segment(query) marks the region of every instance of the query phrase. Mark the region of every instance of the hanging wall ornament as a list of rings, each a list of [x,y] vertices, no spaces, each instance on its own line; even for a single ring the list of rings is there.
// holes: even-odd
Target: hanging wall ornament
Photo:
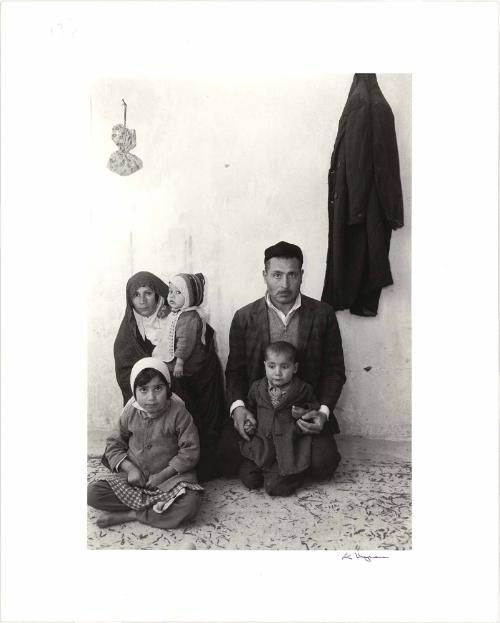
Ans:
[[[127,106],[126,102],[122,99],[122,104],[124,107],[124,123],[120,124],[114,125],[112,129],[112,139],[119,149],[111,154],[107,165],[110,170],[122,176],[130,175],[142,168],[142,160],[133,154],[129,153],[136,145],[136,131],[126,127],[126,118]]]

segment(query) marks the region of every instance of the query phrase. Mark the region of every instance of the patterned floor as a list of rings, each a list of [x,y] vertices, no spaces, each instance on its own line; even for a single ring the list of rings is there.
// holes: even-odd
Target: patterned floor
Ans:
[[[163,531],[134,522],[101,530],[95,523],[98,511],[88,508],[88,549],[184,549],[194,544],[196,549],[271,550],[377,550],[411,550],[411,467],[409,462],[399,458],[383,457],[375,459],[363,458],[350,458],[343,460],[333,480],[326,483],[310,483],[289,498],[273,498],[261,491],[249,491],[237,480],[216,480],[205,484],[204,500],[200,511],[194,522],[177,530]],[[88,471],[90,483],[102,470],[99,459],[89,459]]]

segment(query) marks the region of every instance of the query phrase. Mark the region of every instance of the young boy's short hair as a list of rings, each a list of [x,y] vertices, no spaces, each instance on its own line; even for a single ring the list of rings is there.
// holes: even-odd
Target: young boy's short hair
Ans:
[[[136,395],[136,390],[138,386],[143,386],[150,382],[155,376],[159,376],[162,381],[167,387],[167,397],[170,397],[172,395],[172,391],[170,385],[164,376],[160,371],[153,368],[145,368],[138,374],[134,382],[134,389],[133,387],[134,398]]]
[[[265,351],[265,361],[271,352],[277,355],[284,355],[289,357],[293,363],[297,363],[297,357],[298,355],[297,350],[294,345],[288,342],[284,341],[277,341],[268,345]]]

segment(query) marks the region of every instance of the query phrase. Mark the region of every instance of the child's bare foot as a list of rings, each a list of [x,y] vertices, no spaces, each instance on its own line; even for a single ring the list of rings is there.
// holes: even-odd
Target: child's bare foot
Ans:
[[[169,549],[190,550],[195,550],[197,549],[195,544],[193,541],[189,540],[190,541],[182,541],[176,544],[172,547]]]
[[[136,512],[133,510],[129,511],[117,512],[103,512],[101,516],[97,520],[97,525],[102,528],[137,520]]]

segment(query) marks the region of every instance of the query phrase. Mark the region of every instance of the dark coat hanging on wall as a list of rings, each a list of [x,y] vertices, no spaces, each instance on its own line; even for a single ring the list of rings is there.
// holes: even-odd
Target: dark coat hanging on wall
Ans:
[[[328,197],[329,231],[327,265],[322,300],[331,304],[335,310],[350,309],[351,313],[363,316],[373,316],[377,314],[381,288],[393,284],[389,260],[389,251],[392,229],[403,227],[403,206],[398,153],[393,114],[378,85],[375,74],[355,74],[348,98],[340,119],[329,172],[329,192]]]

